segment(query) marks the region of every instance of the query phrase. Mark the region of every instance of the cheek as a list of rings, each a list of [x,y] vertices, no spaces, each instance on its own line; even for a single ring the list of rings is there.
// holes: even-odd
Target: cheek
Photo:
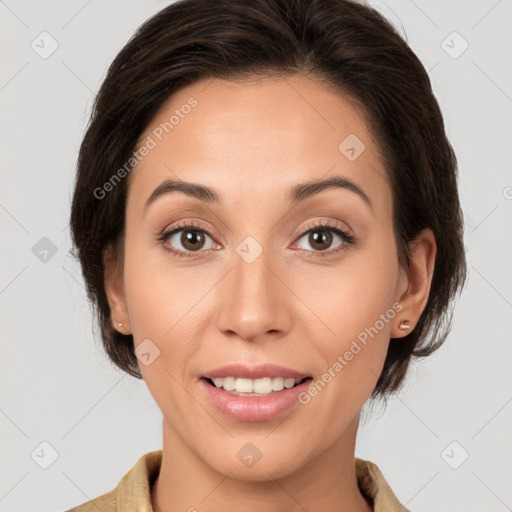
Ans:
[[[373,390],[382,371],[389,344],[389,334],[391,323],[397,314],[389,289],[389,278],[385,277],[377,280],[373,273],[361,272],[354,268],[344,276],[343,286],[328,285],[329,280],[325,281],[324,293],[317,295],[323,302],[321,308],[316,311],[324,323],[320,331],[311,329],[311,335],[314,340],[315,352],[320,355],[323,363],[321,372],[302,397],[301,401],[307,409],[309,407],[318,424],[325,426],[325,441],[329,442],[335,439],[348,423],[361,409]]]
[[[373,387],[381,372],[388,348],[390,329],[400,307],[395,301],[394,291],[398,274],[398,264],[392,245],[385,246],[383,241],[381,246],[377,244],[360,249],[347,258],[337,268],[311,270],[311,280],[307,279],[307,273],[303,273],[300,280],[296,281],[298,295],[309,305],[316,318],[313,323],[319,327],[310,333],[317,350],[322,356],[325,368],[336,374],[338,384],[332,387],[358,388],[362,396]]]
[[[377,254],[374,248],[367,247],[349,255],[336,266],[328,268],[309,266],[298,272],[288,275],[299,298],[302,298],[326,330],[331,332],[334,336],[345,340],[356,336],[362,330],[373,325],[381,314],[385,314],[394,304],[394,292],[398,276],[398,267],[395,255],[383,256],[382,246]],[[294,278],[294,274],[301,276]]]
[[[131,325],[136,337],[149,337],[153,336],[158,339],[162,339],[170,335],[170,331],[184,313],[183,309],[191,295],[191,287],[187,285],[187,270],[176,268],[169,263],[169,258],[165,253],[164,249],[153,244],[149,239],[149,235],[135,233],[126,237],[125,260],[125,290]]]
[[[197,338],[190,330],[190,325],[196,323],[201,312],[200,308],[194,308],[194,304],[200,299],[200,290],[191,285],[191,270],[173,268],[166,259],[163,249],[146,246],[127,237],[125,259],[125,293],[135,347],[144,342],[159,355],[150,366],[144,366],[139,359],[139,366],[145,378],[148,377],[149,383],[154,378],[171,377],[162,370],[166,369],[181,381],[184,376],[180,373],[185,367],[184,363],[193,351]],[[150,340],[156,347],[150,344],[145,340]]]

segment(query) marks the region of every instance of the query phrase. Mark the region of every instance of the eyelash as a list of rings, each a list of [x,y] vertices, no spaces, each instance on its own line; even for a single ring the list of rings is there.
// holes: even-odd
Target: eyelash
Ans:
[[[327,221],[328,222],[318,222],[313,225],[306,228],[299,233],[297,240],[299,240],[306,234],[313,231],[332,231],[343,239],[343,243],[341,247],[333,250],[315,251],[306,251],[314,254],[310,256],[315,258],[319,257],[322,258],[348,250],[350,246],[354,246],[358,243],[355,236],[350,234],[336,225]],[[178,225],[171,230],[162,232],[158,236],[157,241],[163,245],[164,249],[168,251],[178,258],[195,258],[199,252],[206,252],[204,251],[188,252],[172,249],[165,243],[171,236],[178,232],[183,230],[198,231],[205,233],[212,238],[210,234],[201,226],[192,222],[187,222]]]

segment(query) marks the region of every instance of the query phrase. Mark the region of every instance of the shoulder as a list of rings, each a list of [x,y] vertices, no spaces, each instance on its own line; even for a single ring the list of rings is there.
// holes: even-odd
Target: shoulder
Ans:
[[[356,474],[358,485],[363,495],[373,503],[374,512],[412,512],[403,505],[398,499],[391,488],[377,465],[370,461],[358,458],[356,458]]]
[[[115,489],[96,498],[70,509],[64,512],[98,512],[99,509],[103,512],[117,512],[117,486]]]
[[[151,510],[151,487],[160,470],[162,455],[162,450],[158,450],[149,452],[140,457],[133,467],[125,474],[114,489],[89,501],[88,501],[64,512],[124,512],[135,507],[134,510]]]

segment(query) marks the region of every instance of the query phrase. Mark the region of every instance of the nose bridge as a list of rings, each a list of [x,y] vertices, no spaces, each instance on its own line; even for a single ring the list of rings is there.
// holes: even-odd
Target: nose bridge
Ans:
[[[270,291],[269,287],[275,286],[275,283],[268,283],[274,277],[269,268],[272,258],[272,256],[267,243],[265,247],[252,236],[249,236],[238,245],[233,256],[233,262],[234,268],[233,277],[234,283],[240,293],[241,298],[247,295],[255,297],[262,294],[265,295]],[[271,298],[272,294],[267,297],[258,297],[261,299],[265,298],[267,302]]]
[[[254,340],[268,332],[284,331],[289,328],[290,313],[288,309],[289,303],[283,295],[283,285],[277,277],[272,267],[273,256],[270,249],[266,248],[250,235],[240,243],[235,249],[232,256],[233,269],[223,284],[220,301],[219,327],[223,332],[231,331],[236,333],[241,337],[247,340]]]

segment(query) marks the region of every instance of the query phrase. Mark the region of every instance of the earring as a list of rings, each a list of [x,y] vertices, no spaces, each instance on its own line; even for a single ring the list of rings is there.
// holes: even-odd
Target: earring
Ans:
[[[409,319],[405,318],[402,318],[398,327],[402,330],[409,330],[411,327],[405,324],[409,323]]]
[[[119,324],[118,322],[118,326],[121,327],[124,325],[120,322]]]

